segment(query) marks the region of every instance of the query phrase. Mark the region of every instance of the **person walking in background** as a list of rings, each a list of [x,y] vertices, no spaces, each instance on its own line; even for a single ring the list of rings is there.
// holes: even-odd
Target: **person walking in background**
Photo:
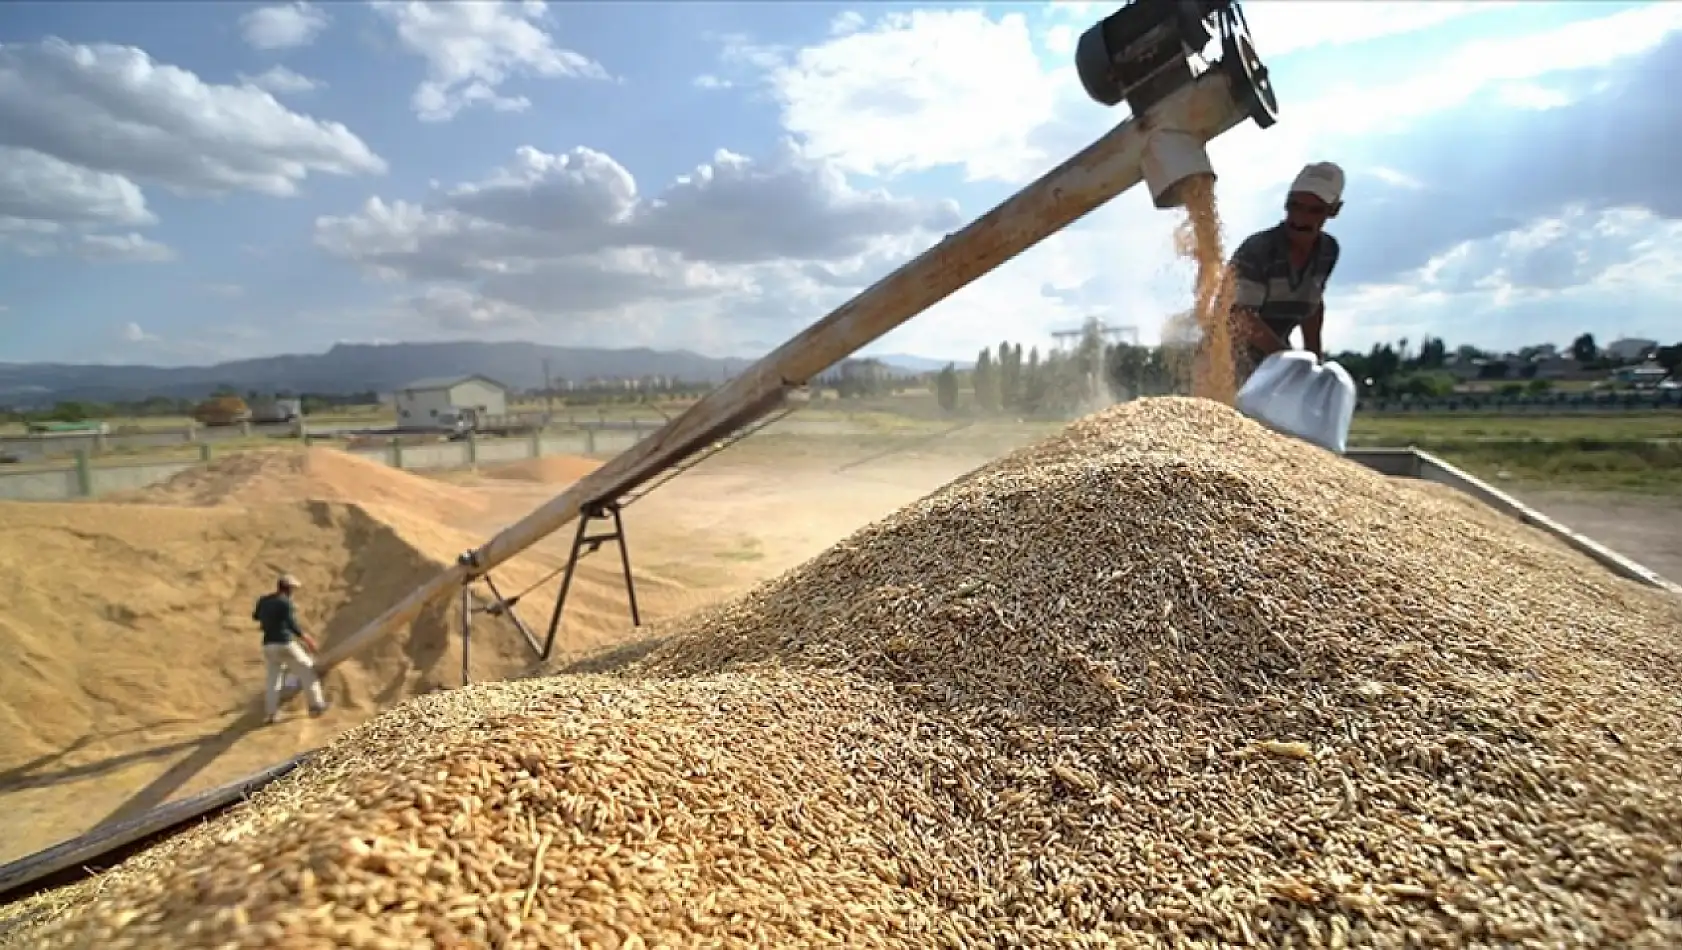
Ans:
[[[1234,253],[1230,265],[1235,278],[1233,342],[1236,382],[1240,387],[1264,358],[1289,347],[1292,332],[1300,328],[1304,348],[1323,360],[1324,291],[1340,257],[1340,243],[1323,228],[1341,210],[1345,178],[1343,170],[1331,161],[1305,165],[1290,187],[1285,204],[1286,218],[1277,225],[1246,238]]]
[[[278,579],[275,591],[258,598],[252,617],[261,625],[266,672],[264,704],[266,725],[277,721],[280,699],[290,672],[296,676],[307,696],[311,717],[319,717],[327,708],[320,679],[316,672],[311,654],[315,647],[298,625],[293,595],[300,585],[295,577],[285,573]]]

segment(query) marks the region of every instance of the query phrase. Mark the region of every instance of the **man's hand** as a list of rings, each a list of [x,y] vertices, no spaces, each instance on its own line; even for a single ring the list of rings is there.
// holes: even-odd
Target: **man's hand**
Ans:
[[[1235,320],[1246,342],[1260,351],[1264,357],[1289,348],[1288,343],[1280,338],[1260,317],[1255,311],[1246,309],[1234,310]]]

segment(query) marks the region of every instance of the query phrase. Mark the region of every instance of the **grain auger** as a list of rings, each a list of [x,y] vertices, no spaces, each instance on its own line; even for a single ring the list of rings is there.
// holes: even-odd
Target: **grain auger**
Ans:
[[[1157,109],[1202,76],[1216,70],[1227,79],[1227,106],[1234,124],[1248,117],[1264,130],[1277,122],[1278,104],[1266,70],[1255,51],[1247,23],[1238,4],[1229,0],[1135,0],[1087,30],[1077,42],[1075,58],[1078,75],[1086,92],[1097,103],[1112,107],[1125,100],[1136,121],[1150,125]],[[1215,176],[1204,146],[1211,136],[1200,136],[1197,122],[1170,113],[1150,134],[1142,158],[1143,174],[1157,208],[1165,209],[1183,206],[1180,186],[1189,176]],[[1221,58],[1199,75],[1192,66],[1217,33],[1220,38]]]
[[[318,661],[324,670],[411,623],[428,605],[451,595],[492,570],[571,522],[612,516],[627,498],[712,447],[787,411],[796,392],[832,366],[1143,181],[1158,209],[1182,205],[1181,184],[1196,175],[1214,176],[1205,144],[1248,119],[1265,129],[1277,120],[1277,102],[1236,3],[1198,0],[1134,0],[1095,26],[1080,39],[1075,64],[1093,100],[1108,107],[1127,101],[1132,114],[1086,148],[957,232],[950,234],[797,335],[593,473],[474,550],[361,629],[331,647]],[[1204,63],[1201,52],[1218,34],[1222,55],[1215,63]]]

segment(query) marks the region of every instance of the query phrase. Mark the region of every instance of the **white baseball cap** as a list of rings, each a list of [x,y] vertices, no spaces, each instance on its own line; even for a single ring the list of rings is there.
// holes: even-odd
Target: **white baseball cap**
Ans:
[[[282,588],[291,589],[299,589],[301,585],[296,577],[288,573],[280,575],[278,579],[277,586]]]
[[[1329,205],[1336,205],[1341,201],[1345,180],[1344,172],[1337,164],[1330,162],[1320,162],[1306,165],[1294,180],[1290,188],[1291,193],[1305,192],[1316,196]]]

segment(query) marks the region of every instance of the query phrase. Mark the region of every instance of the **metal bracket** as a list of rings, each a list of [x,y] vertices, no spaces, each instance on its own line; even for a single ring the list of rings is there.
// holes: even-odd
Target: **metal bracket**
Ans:
[[[616,542],[620,553],[620,559],[633,626],[640,626],[640,614],[622,518],[622,503],[615,501],[590,503],[581,511],[576,532],[544,641],[538,651],[539,658],[546,661],[550,657],[578,562],[583,557],[597,551],[607,542]],[[612,528],[607,532],[593,535],[589,533],[592,521],[611,520]]]

